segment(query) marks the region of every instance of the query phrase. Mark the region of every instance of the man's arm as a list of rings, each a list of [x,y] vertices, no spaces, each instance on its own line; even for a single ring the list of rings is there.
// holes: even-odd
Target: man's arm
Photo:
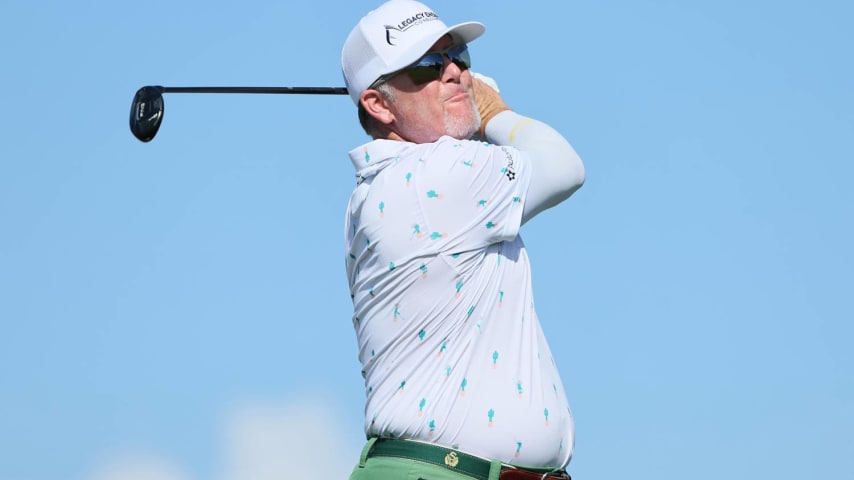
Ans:
[[[509,145],[527,153],[531,160],[532,175],[524,206],[522,222],[526,222],[541,212],[558,204],[570,196],[581,187],[585,179],[584,167],[578,155],[568,141],[559,133],[544,123],[520,115],[510,110],[503,101],[496,90],[476,77],[474,83],[475,98],[482,118],[481,134],[491,143],[498,145]]]

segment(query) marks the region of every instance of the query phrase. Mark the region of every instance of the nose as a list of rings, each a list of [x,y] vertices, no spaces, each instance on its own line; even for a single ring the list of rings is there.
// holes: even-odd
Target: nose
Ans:
[[[443,61],[443,77],[444,81],[449,82],[454,81],[458,81],[463,71],[456,63],[452,61],[450,57],[447,53],[442,53]]]

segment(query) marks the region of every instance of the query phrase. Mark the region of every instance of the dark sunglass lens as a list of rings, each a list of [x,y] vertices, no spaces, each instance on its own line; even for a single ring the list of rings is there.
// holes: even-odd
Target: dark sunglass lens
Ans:
[[[419,85],[436,80],[440,78],[442,69],[441,65],[432,65],[428,66],[417,66],[409,68],[407,72],[414,84]]]
[[[452,47],[448,52],[448,56],[461,70],[465,70],[471,67],[471,61],[469,52],[466,45],[460,45],[462,46]]]
[[[410,67],[406,70],[413,82],[417,85],[423,84],[440,78],[444,63],[444,57],[440,54],[434,53],[426,55],[418,62]]]
[[[428,54],[423,57],[416,63],[407,68],[406,71],[413,82],[418,85],[437,80],[441,77],[444,66],[444,59],[446,55],[460,70],[468,70],[471,66],[471,59],[466,45],[458,45],[450,48],[442,52],[436,52]]]

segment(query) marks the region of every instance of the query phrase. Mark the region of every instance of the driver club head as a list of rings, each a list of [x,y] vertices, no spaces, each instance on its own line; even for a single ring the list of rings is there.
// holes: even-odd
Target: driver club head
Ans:
[[[158,86],[146,86],[141,88],[136,93],[132,105],[130,115],[130,128],[134,136],[142,142],[148,142],[153,139],[160,127],[164,115],[163,88]]]

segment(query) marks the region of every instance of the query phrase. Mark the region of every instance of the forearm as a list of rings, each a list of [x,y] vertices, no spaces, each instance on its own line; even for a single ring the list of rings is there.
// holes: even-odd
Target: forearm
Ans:
[[[531,159],[532,171],[531,182],[525,199],[523,224],[541,212],[558,204],[570,196],[581,187],[585,179],[585,171],[581,160],[569,142],[559,133],[545,123],[528,118],[508,110],[500,113],[491,118],[485,129],[486,139],[491,143],[498,145],[509,145],[527,153]]]

